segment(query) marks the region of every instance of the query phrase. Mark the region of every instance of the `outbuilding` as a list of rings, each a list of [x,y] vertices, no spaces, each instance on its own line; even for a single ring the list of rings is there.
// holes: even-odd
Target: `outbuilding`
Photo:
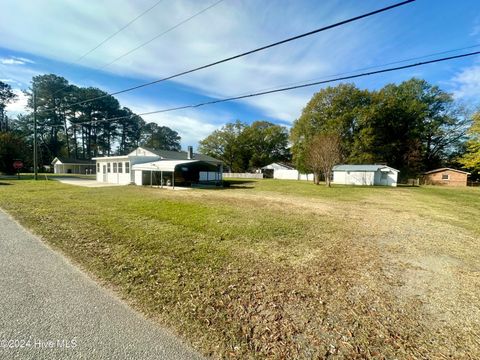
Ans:
[[[287,164],[278,162],[274,162],[261,168],[263,175],[264,173],[264,178],[269,178],[289,180],[313,180],[313,174],[305,174],[301,173],[293,167]]]
[[[455,169],[449,168],[440,168],[438,169],[431,170],[423,174],[423,183],[426,185],[431,185],[454,186],[467,186],[467,180],[470,173],[463,171]]]
[[[220,185],[222,180],[223,164],[221,161],[205,155],[193,153],[192,147],[188,147],[188,151],[175,151],[159,150],[143,147],[139,147],[125,156],[100,157],[94,158],[96,162],[97,176],[97,181],[106,183],[166,186],[194,186],[199,184],[206,185]]]
[[[91,160],[82,160],[64,157],[55,157],[51,163],[53,166],[55,174],[95,174],[95,161]]]
[[[343,165],[338,165],[333,167],[333,183],[336,184],[352,185],[379,186],[397,186],[397,182],[399,170],[390,167],[385,165],[355,165],[345,164]]]

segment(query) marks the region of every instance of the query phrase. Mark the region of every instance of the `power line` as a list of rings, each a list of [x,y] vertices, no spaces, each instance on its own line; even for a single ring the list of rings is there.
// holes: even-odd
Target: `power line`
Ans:
[[[121,59],[131,54],[161,37],[172,31],[191,20],[200,15],[224,1],[225,0],[219,0],[198,12],[187,18],[175,25],[155,36],[147,41],[128,51],[124,53],[108,63],[98,68],[99,69],[104,69],[109,66]]]
[[[89,99],[68,105],[72,106],[89,102],[99,99],[131,91],[175,78],[220,64],[236,59],[258,52],[296,40],[343,25],[365,18],[405,5],[413,2],[416,0],[406,0],[383,8],[348,19],[323,27],[285,39],[245,52],[195,68],[185,71],[163,78],[153,81],[145,83],[125,89]]]
[[[152,10],[157,6],[164,0],[159,0],[154,4],[150,7],[145,10],[140,14],[130,21],[125,25],[115,32],[110,35],[102,41],[92,48],[83,54],[77,59],[74,61],[74,65],[78,63],[87,56],[93,52],[106,43],[118,34],[127,28],[132,24],[138,20],[140,18]],[[63,90],[67,89],[70,85],[61,88],[54,92],[52,95],[54,95]],[[54,109],[49,110],[53,112]]]
[[[292,86],[298,84],[302,84],[307,82],[311,82],[323,80],[326,80],[333,77],[337,77],[362,71],[380,68],[391,65],[403,63],[432,57],[433,56],[441,55],[480,47],[480,44],[477,44],[464,47],[443,51],[431,53],[425,55],[398,60],[382,64],[369,66],[350,71],[343,72],[310,79],[305,79],[305,80],[281,84],[267,88],[261,89],[255,92],[261,92],[282,87]],[[248,94],[249,92],[240,94]],[[240,96],[239,94],[234,96]]]
[[[110,35],[91,49],[89,50],[78,58],[75,62],[76,63],[77,63],[90,54],[110,40],[118,34],[127,28],[139,19],[152,10],[162,2],[164,0],[162,0],[157,1],[157,2],[130,21],[125,25],[115,32]]]
[[[191,108],[196,108],[209,105],[231,101],[248,98],[269,94],[287,91],[319,85],[334,82],[353,79],[383,73],[391,72],[415,67],[462,58],[468,57],[480,54],[480,51],[477,51],[468,53],[435,59],[416,63],[368,72],[325,80],[287,87],[280,88],[272,90],[259,92],[238,96],[215,100],[195,104],[176,107],[141,113],[139,114],[85,122],[76,123],[73,125],[81,125],[100,122],[120,120],[130,118],[134,116],[143,116],[180,110]]]
[[[97,70],[101,70],[136,51],[150,43],[155,40],[163,36],[172,31],[196,17],[219,4],[225,0],[220,0],[207,7],[185,19],[151,39],[121,55],[110,62],[100,67],[97,67]],[[92,52],[126,28],[139,18],[144,15],[158,5],[158,4],[164,0],[160,0],[151,7],[145,11],[119,30],[107,38],[95,47],[90,50],[86,53],[81,56],[75,63],[77,63],[86,56]],[[68,85],[54,92],[53,95],[54,95],[63,90],[68,88],[71,85]],[[47,111],[54,111],[55,109],[44,110]],[[85,102],[89,102],[88,98]],[[106,95],[102,97],[109,96]],[[77,103],[72,105],[79,104]]]

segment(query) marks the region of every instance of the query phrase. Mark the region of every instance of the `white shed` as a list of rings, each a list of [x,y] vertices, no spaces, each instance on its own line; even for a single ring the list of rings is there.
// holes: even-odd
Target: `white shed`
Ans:
[[[261,168],[265,178],[269,178],[291,180],[313,180],[313,174],[303,174],[293,167],[289,165],[282,163],[273,163],[268,165]]]
[[[57,174],[95,174],[95,162],[92,160],[84,160],[62,157],[55,157],[51,163],[53,165],[54,173]]]
[[[333,167],[333,184],[358,185],[367,185],[388,186],[397,186],[397,180],[399,171],[386,165],[350,165],[338,165]]]

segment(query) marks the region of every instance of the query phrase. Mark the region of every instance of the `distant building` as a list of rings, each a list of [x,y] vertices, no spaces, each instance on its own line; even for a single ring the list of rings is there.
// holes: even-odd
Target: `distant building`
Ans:
[[[194,153],[190,146],[187,151],[177,151],[157,150],[144,147],[139,147],[127,155],[121,156],[99,157],[93,159],[96,161],[97,181],[106,183],[123,184],[170,186],[189,186],[197,184],[219,184],[222,179],[223,165],[222,161],[213,158],[209,156]]]
[[[426,185],[432,185],[455,186],[467,186],[467,178],[470,173],[463,171],[455,169],[449,168],[441,168],[433,170],[423,173],[423,183]]]
[[[50,165],[53,165],[55,174],[95,174],[95,161],[91,160],[82,160],[64,157],[55,157]]]
[[[397,180],[399,171],[386,165],[350,165],[338,165],[333,167],[333,184],[356,185],[397,186]]]
[[[279,163],[273,163],[268,165],[261,168],[263,175],[264,173],[264,178],[284,179],[289,180],[313,180],[313,174],[303,174],[290,165],[278,162]]]

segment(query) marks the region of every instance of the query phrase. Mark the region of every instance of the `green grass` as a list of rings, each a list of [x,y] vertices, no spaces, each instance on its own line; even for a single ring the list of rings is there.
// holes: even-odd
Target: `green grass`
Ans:
[[[404,247],[402,241],[412,238],[410,222],[442,228],[446,222],[454,232],[480,236],[480,229],[473,215],[478,214],[480,189],[335,187],[316,186],[305,182],[270,180],[233,180],[230,187],[220,190],[173,191],[131,186],[104,188],[84,188],[67,185],[54,181],[4,180],[0,181],[0,206],[140,310],[186,338],[198,349],[207,355],[236,358],[314,358],[337,354],[344,357],[408,357],[437,354],[458,355],[454,341],[471,336],[455,328],[441,347],[436,343],[429,315],[424,313],[417,297],[399,299],[395,292],[406,269],[388,259]],[[449,252],[447,244],[432,244],[430,248]],[[470,266],[476,266],[475,260],[464,255]],[[469,247],[470,254],[479,250]],[[391,271],[399,271],[392,278]]]

